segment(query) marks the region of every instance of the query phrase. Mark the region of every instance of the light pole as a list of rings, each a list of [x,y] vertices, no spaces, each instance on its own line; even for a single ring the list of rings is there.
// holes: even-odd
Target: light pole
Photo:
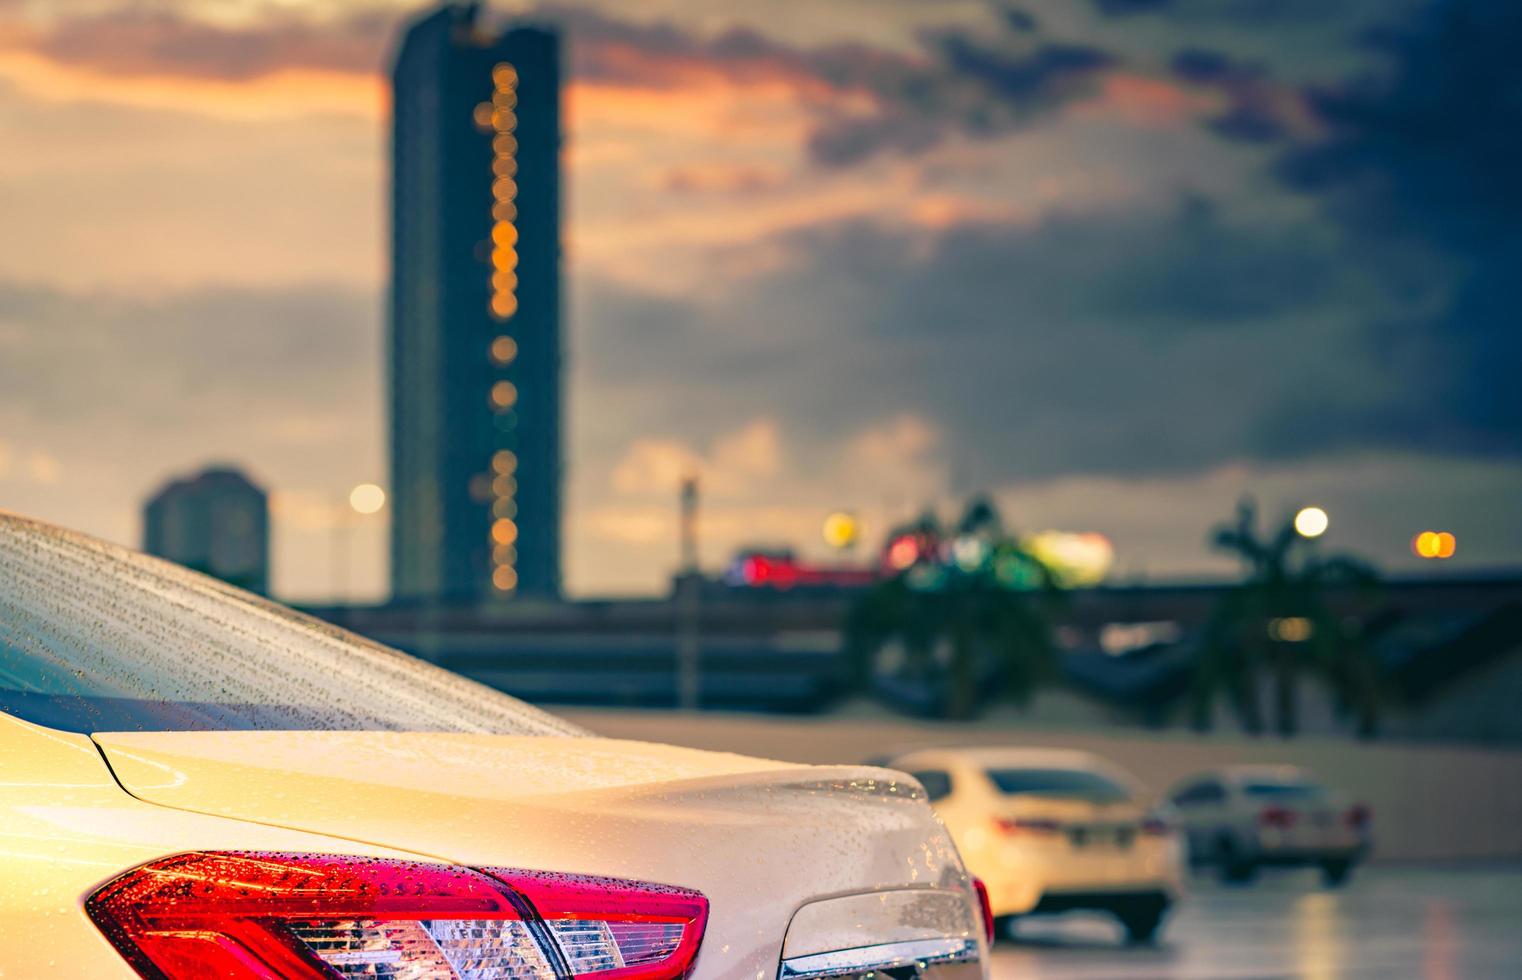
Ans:
[[[348,598],[349,532],[355,518],[377,514],[384,508],[386,501],[385,491],[378,485],[371,483],[362,483],[352,488],[345,499],[338,502],[333,510],[333,605],[341,605]]]

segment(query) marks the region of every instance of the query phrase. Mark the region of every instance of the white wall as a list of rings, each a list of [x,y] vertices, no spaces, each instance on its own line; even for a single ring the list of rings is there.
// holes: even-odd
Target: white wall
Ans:
[[[1376,861],[1522,860],[1522,750],[1498,750],[1304,737],[1292,740],[1221,735],[1198,737],[1189,734],[1034,730],[987,722],[962,724],[914,722],[890,717],[763,717],[740,715],[570,709],[557,712],[603,735],[676,744],[810,763],[858,762],[875,755],[931,744],[1062,746],[1089,750],[1115,760],[1159,793],[1190,772],[1236,762],[1289,763],[1304,766],[1375,810]]]

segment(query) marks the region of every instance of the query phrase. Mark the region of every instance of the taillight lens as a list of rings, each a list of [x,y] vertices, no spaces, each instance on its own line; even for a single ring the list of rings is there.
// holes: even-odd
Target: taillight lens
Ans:
[[[536,921],[528,901],[497,876],[440,864],[328,855],[239,852],[198,852],[167,858],[138,868],[100,888],[86,903],[86,911],[139,974],[157,980],[378,977],[412,980],[555,980],[557,959],[575,962],[565,942]],[[684,962],[677,955],[681,941],[667,955],[641,963],[649,972],[628,972],[615,939],[611,966],[586,970],[599,976],[674,980],[685,975],[702,934],[700,927]],[[618,881],[625,903],[638,904],[638,895],[651,894],[659,905],[669,889]],[[567,891],[579,894],[585,883],[605,880],[564,876]],[[691,897],[706,916],[706,902],[698,893],[682,892]]]
[[[1288,828],[1293,826],[1297,820],[1295,811],[1282,807],[1273,806],[1263,808],[1259,815],[1259,822],[1264,826],[1278,828]]]
[[[690,971],[706,926],[707,902],[700,892],[607,878],[490,868],[484,870],[524,896],[535,914],[549,926],[574,977],[595,976],[600,980],[654,980],[686,976]]]
[[[996,818],[994,822],[999,830],[1008,835],[1025,834],[1041,836],[1055,835],[1062,831],[1062,826],[1058,821],[1047,819],[1023,818]]]
[[[985,883],[979,878],[974,877],[972,880],[979,900],[986,941],[992,943],[994,939],[995,927],[994,917],[992,911],[990,898]]]

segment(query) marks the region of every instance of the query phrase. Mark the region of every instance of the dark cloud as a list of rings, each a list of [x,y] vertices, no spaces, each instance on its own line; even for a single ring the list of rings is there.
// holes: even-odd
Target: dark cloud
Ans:
[[[1172,0],[1094,0],[1096,6],[1103,15],[1110,16],[1127,16],[1144,13],[1150,13],[1166,9],[1171,6]]]
[[[1039,29],[1039,21],[1032,13],[1020,8],[1011,7],[1002,9],[1001,14],[1006,25],[1012,30],[1022,32],[1033,32]]]
[[[1192,47],[1183,49],[1176,53],[1171,62],[1172,71],[1181,79],[1196,84],[1220,84],[1257,74],[1246,71],[1232,56],[1214,50]]]
[[[950,229],[927,246],[922,236],[856,223],[817,228],[779,243],[798,262],[713,304],[652,299],[594,286],[583,292],[578,386],[596,406],[582,408],[593,443],[613,446],[637,432],[669,432],[703,440],[768,414],[824,451],[852,432],[903,411],[921,414],[939,426],[986,483],[1065,474],[1157,474],[1189,472],[1238,460],[1299,460],[1357,451],[1453,452],[1497,437],[1424,387],[1420,351],[1402,352],[1398,325],[1369,326],[1370,313],[1391,300],[1348,261],[1336,236],[1312,226],[1269,228],[1225,215],[1196,198],[1166,212],[1054,218],[1032,229],[982,225]]]
[[[1434,262],[1453,270],[1452,299],[1439,312],[1410,314],[1398,327],[1406,355],[1426,368],[1419,382],[1443,408],[1391,422],[1450,439],[1464,448],[1514,454],[1522,451],[1522,398],[1515,396],[1515,366],[1522,362],[1522,333],[1515,326],[1522,303],[1522,183],[1522,61],[1516,57],[1516,39],[1522,36],[1522,7],[1507,0],[1446,0],[1430,4],[1419,17],[1381,32],[1375,41],[1388,56],[1387,70],[1314,91],[1309,102],[1327,130],[1325,138],[1294,146],[1279,161],[1278,172],[1286,184],[1324,200],[1327,212],[1358,238],[1367,261],[1394,278],[1402,271],[1381,265],[1391,241],[1430,249]]]

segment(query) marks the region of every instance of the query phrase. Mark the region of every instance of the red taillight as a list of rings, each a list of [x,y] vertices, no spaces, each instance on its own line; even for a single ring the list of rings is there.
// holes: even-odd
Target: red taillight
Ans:
[[[600,877],[486,868],[487,873],[511,886],[551,928],[574,977],[596,975],[599,980],[662,980],[689,975],[706,927],[708,903],[698,891]],[[605,936],[612,941],[611,946],[599,937]]]
[[[1059,834],[1062,830],[1062,826],[1058,821],[1047,819],[1019,818],[995,818],[995,824],[998,829],[1007,835],[1028,834],[1040,836]]]
[[[1259,823],[1264,826],[1282,829],[1292,827],[1296,821],[1296,815],[1295,811],[1279,806],[1267,806],[1259,813]]]
[[[697,893],[681,892],[701,912],[685,922],[675,944],[635,948],[646,936],[619,935],[616,924],[634,919],[629,911],[614,923],[586,918],[598,926],[596,937],[565,935],[536,924],[530,902],[503,881],[510,873],[487,874],[447,865],[332,855],[238,852],[195,852],[164,859],[139,867],[102,887],[86,901],[87,913],[140,975],[157,980],[316,978],[405,975],[416,980],[447,980],[487,974],[512,980],[555,980],[558,960],[582,965],[581,976],[673,980],[685,976],[699,940],[707,902]],[[617,901],[630,908],[646,893],[653,898],[652,921],[663,922],[670,889],[627,882],[605,883],[623,889]],[[583,898],[606,880],[549,876],[555,879],[541,888],[541,901],[564,889],[569,903]],[[626,967],[625,939],[637,969]]]
[[[1372,810],[1364,804],[1357,804],[1350,808],[1344,815],[1346,824],[1352,828],[1361,830],[1367,828],[1372,820]]]
[[[974,877],[972,881],[979,900],[986,941],[992,943],[994,939],[994,917],[992,911],[990,898],[985,883],[979,878]]]

